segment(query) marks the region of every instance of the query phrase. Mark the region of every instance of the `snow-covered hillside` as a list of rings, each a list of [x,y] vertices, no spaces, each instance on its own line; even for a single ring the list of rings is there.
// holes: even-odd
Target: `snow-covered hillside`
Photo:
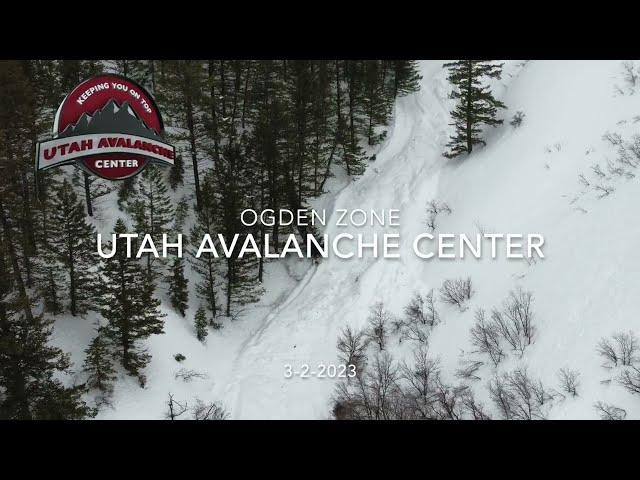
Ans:
[[[548,418],[599,418],[592,404],[602,400],[625,409],[631,418],[640,418],[640,397],[629,394],[614,379],[618,371],[604,368],[595,348],[600,339],[619,331],[640,331],[640,299],[635,291],[640,278],[640,260],[635,252],[640,230],[637,214],[640,197],[639,179],[607,172],[607,159],[615,163],[619,148],[602,137],[609,132],[629,141],[640,126],[640,94],[624,91],[620,62],[572,61],[506,61],[502,78],[494,84],[494,92],[509,108],[499,113],[505,124],[486,133],[487,146],[458,161],[441,156],[449,135],[450,87],[440,61],[421,62],[422,84],[420,92],[398,99],[387,139],[363,176],[350,183],[337,171],[326,195],[316,201],[314,208],[377,210],[399,208],[401,227],[337,227],[329,216],[325,233],[332,235],[346,231],[368,237],[374,232],[397,231],[402,238],[401,259],[372,258],[342,260],[333,256],[315,266],[308,260],[288,259],[267,264],[266,295],[240,319],[209,335],[204,346],[193,336],[193,306],[184,320],[166,309],[165,334],[152,337],[147,344],[153,359],[147,370],[147,388],[141,389],[135,379],[121,375],[115,389],[112,408],[102,408],[98,418],[163,418],[169,391],[180,401],[221,401],[233,419],[329,419],[336,379],[285,377],[285,365],[337,363],[336,339],[344,326],[365,327],[371,305],[381,301],[390,312],[400,315],[414,292],[438,291],[444,280],[470,276],[475,292],[464,312],[442,303],[437,305],[442,320],[429,339],[429,354],[441,359],[444,374],[450,382],[463,361],[478,357],[469,341],[475,309],[496,307],[518,286],[533,293],[535,340],[520,359],[512,354],[499,366],[500,372],[521,365],[550,388],[559,388],[558,372],[562,367],[580,371],[579,395],[554,402]],[[545,259],[534,263],[508,259],[421,260],[412,253],[411,240],[425,230],[427,203],[432,200],[446,203],[453,213],[439,217],[436,233],[539,233],[545,236]],[[56,324],[56,342],[72,353],[75,366],[82,364],[83,353],[77,349],[92,335],[90,318],[82,329],[66,320]],[[485,363],[471,387],[491,411],[486,385],[494,373]],[[389,349],[399,359],[411,354],[408,344],[393,336]],[[174,376],[181,369],[191,369],[204,375],[187,382]],[[508,123],[517,110],[526,114],[518,129]],[[179,364],[172,356],[181,352],[188,358]],[[605,178],[592,171],[595,164],[601,165]],[[590,185],[578,181],[582,173]]]

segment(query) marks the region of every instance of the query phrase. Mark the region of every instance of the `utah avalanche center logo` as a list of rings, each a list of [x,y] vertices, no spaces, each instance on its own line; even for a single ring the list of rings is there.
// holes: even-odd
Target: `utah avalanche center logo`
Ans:
[[[38,143],[36,158],[38,171],[62,165],[75,163],[89,172],[109,180],[121,180],[141,172],[149,162],[174,165],[175,148],[162,140],[163,124],[159,110],[149,93],[135,82],[115,74],[105,74],[90,78],[79,85],[64,99],[56,114],[53,130],[53,139]]]

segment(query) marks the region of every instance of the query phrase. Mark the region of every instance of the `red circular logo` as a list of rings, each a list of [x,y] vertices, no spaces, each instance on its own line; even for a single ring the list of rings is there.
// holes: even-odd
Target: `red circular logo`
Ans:
[[[135,82],[115,74],[106,74],[93,77],[81,83],[64,99],[56,114],[53,132],[55,138],[38,144],[37,159],[37,169],[42,170],[61,165],[75,163],[91,173],[110,180],[124,179],[139,173],[150,162],[173,165],[175,156],[175,148],[163,141],[164,126],[160,113],[150,94]]]

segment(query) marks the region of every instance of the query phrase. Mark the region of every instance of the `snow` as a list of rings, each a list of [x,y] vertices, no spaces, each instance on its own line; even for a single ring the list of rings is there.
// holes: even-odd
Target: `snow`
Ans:
[[[595,347],[600,339],[622,330],[640,332],[640,299],[635,290],[640,281],[640,259],[636,252],[640,229],[637,214],[640,196],[636,178],[613,180],[614,192],[601,199],[578,182],[579,173],[591,178],[591,165],[615,158],[616,149],[601,138],[607,132],[618,132],[627,140],[638,129],[633,117],[640,114],[640,95],[617,94],[613,86],[621,82],[621,63],[616,61],[506,61],[502,79],[494,83],[494,90],[509,108],[501,114],[505,124],[486,133],[487,146],[458,161],[441,157],[450,132],[448,113],[452,107],[443,62],[422,61],[422,90],[397,100],[390,132],[367,171],[355,181],[349,181],[339,168],[327,185],[328,193],[314,201],[313,207],[327,209],[327,234],[401,234],[400,258],[325,259],[316,267],[310,261],[291,258],[266,263],[265,296],[236,321],[227,321],[223,329],[210,332],[204,345],[196,340],[192,322],[198,302],[192,301],[184,320],[165,307],[165,334],[153,336],[147,343],[153,359],[146,371],[148,382],[143,390],[134,379],[120,373],[111,408],[101,409],[98,418],[163,418],[169,391],[180,401],[220,401],[234,419],[325,419],[330,417],[331,398],[337,379],[285,377],[285,365],[338,364],[336,340],[343,326],[365,327],[370,307],[377,301],[399,316],[413,293],[438,289],[445,279],[471,276],[475,292],[464,312],[438,303],[442,321],[430,336],[429,354],[440,358],[446,378],[451,381],[462,359],[478,358],[468,340],[476,308],[492,309],[517,287],[533,292],[536,338],[521,359],[512,354],[498,369],[504,372],[522,364],[548,387],[559,389],[558,372],[561,367],[580,371],[579,397],[555,402],[548,418],[598,418],[592,404],[600,400],[627,409],[628,418],[640,418],[640,401],[611,380],[617,372],[605,369]],[[480,230],[505,233],[539,233],[545,236],[544,259],[530,265],[525,260],[497,259],[420,260],[411,251],[412,238],[425,231],[426,205],[431,200],[448,203],[453,213],[438,217],[438,232],[476,234]],[[331,212],[337,209],[400,209],[400,226],[337,227]],[[91,317],[82,324],[76,319],[63,319],[56,324],[55,341],[72,354],[77,369],[82,363],[83,351],[92,335]],[[479,372],[483,380],[473,383],[475,393],[490,407],[485,386],[494,373],[486,364]],[[410,346],[394,337],[390,350],[398,360],[410,354]],[[174,378],[180,368],[194,369],[207,377],[187,382]],[[527,115],[518,129],[508,123],[518,109]],[[103,229],[117,216],[103,213]],[[179,352],[187,357],[181,364],[172,357]]]

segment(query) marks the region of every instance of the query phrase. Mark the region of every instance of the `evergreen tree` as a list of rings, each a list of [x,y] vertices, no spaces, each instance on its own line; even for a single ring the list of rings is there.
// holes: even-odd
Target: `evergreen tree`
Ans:
[[[403,96],[418,91],[420,87],[420,81],[422,78],[419,73],[417,61],[413,60],[393,60],[394,74],[393,80],[394,90],[394,98],[397,96]]]
[[[163,234],[169,234],[173,215],[173,207],[163,175],[161,168],[155,165],[148,165],[140,175],[137,184],[137,190],[130,200],[128,209],[131,213],[135,223],[135,231],[140,235],[149,234],[156,246],[162,245]],[[146,273],[149,279],[153,280],[158,273],[158,264],[162,262],[161,257],[157,260],[152,252],[148,252],[144,254],[146,258]]]
[[[233,253],[225,258],[226,262],[225,282],[224,287],[226,303],[225,316],[232,317],[232,304],[240,306],[256,301],[261,291],[255,272],[257,265],[257,260],[255,256],[249,255],[240,258],[238,254],[241,246],[250,230],[241,222],[240,215],[245,206],[244,201],[244,193],[249,187],[247,183],[248,176],[243,168],[247,165],[242,162],[242,152],[239,144],[227,146],[216,167],[214,177],[216,194],[216,207],[219,213],[217,217],[220,221],[217,231],[224,236],[226,243],[230,244],[234,235],[239,234],[237,242],[238,246]]]
[[[197,250],[206,233],[212,235],[212,240],[217,244],[214,232],[216,232],[214,187],[212,179],[212,172],[208,171],[204,178],[201,195],[201,208],[196,213],[196,221],[190,233],[190,242],[192,246],[189,250],[191,266],[200,278],[196,283],[196,292],[198,297],[203,300],[211,313],[213,322],[218,312],[217,290],[219,286],[219,272],[220,266],[219,259],[210,252],[203,252],[200,256],[196,257]]]
[[[172,140],[179,142],[187,142],[189,154],[191,158],[196,200],[196,209],[200,209],[201,201],[199,166],[199,157],[203,148],[203,137],[205,132],[202,111],[205,107],[204,92],[206,84],[204,74],[205,70],[202,62],[193,60],[182,60],[178,61],[166,61],[161,63],[161,71],[157,92],[157,98],[163,110],[171,120],[181,126],[184,133],[173,134]]]
[[[178,186],[183,184],[184,180],[184,163],[181,155],[177,155],[174,164],[171,168],[169,177],[169,181],[171,188],[175,191]]]
[[[208,323],[207,319],[206,310],[203,306],[200,306],[196,313],[194,322],[197,338],[201,343],[205,339],[208,334]]]
[[[171,274],[168,277],[169,293],[172,306],[184,317],[186,310],[188,307],[188,280],[184,275],[184,265],[181,257],[175,256],[173,261]]]
[[[92,305],[94,276],[90,269],[94,265],[96,258],[93,246],[95,230],[93,226],[86,222],[83,207],[71,185],[66,179],[54,189],[51,199],[51,220],[49,233],[48,246],[54,257],[66,272],[65,281],[60,283],[68,294],[70,312],[73,316],[84,312]],[[55,280],[49,276],[48,281]]]
[[[107,402],[113,391],[113,383],[115,379],[115,370],[111,358],[111,352],[108,344],[100,329],[97,329],[97,334],[90,343],[88,348],[85,350],[86,356],[84,364],[84,370],[88,375],[87,386],[91,389],[96,389],[100,391],[101,395],[99,399],[99,403]]]
[[[363,97],[363,108],[366,116],[365,123],[365,129],[367,140],[369,145],[376,145],[382,138],[374,135],[374,130],[377,125],[386,125],[390,111],[391,102],[386,99],[384,95],[384,83],[381,79],[381,62],[374,60],[365,61]]]
[[[462,60],[450,63],[446,63],[444,67],[449,69],[449,81],[456,87],[450,97],[458,100],[456,107],[451,114],[454,120],[455,132],[446,146],[450,149],[444,155],[450,159],[464,153],[471,154],[473,146],[478,144],[485,145],[486,143],[481,137],[481,125],[495,126],[503,123],[502,119],[496,119],[497,108],[507,108],[502,102],[494,98],[489,86],[483,84],[484,78],[501,78],[502,64],[496,64],[489,61],[469,60]]]
[[[91,411],[81,399],[85,386],[65,387],[58,378],[59,373],[68,373],[71,364],[68,356],[59,349],[49,344],[53,322],[40,315],[29,315],[24,309],[22,301],[5,296],[0,302],[0,419],[80,419],[90,415]]]
[[[141,269],[136,260],[127,256],[126,249],[126,239],[116,238],[116,245],[110,245],[117,250],[112,258],[102,260],[101,269],[102,284],[100,288],[100,312],[107,322],[103,329],[104,336],[114,347],[114,355],[129,373],[139,377],[142,387],[144,384],[144,376],[139,372],[149,363],[150,357],[140,343],[150,335],[163,333],[163,317],[158,308],[160,302],[153,296],[154,286]],[[126,233],[127,229],[122,219],[117,219],[113,233],[119,234]]]

